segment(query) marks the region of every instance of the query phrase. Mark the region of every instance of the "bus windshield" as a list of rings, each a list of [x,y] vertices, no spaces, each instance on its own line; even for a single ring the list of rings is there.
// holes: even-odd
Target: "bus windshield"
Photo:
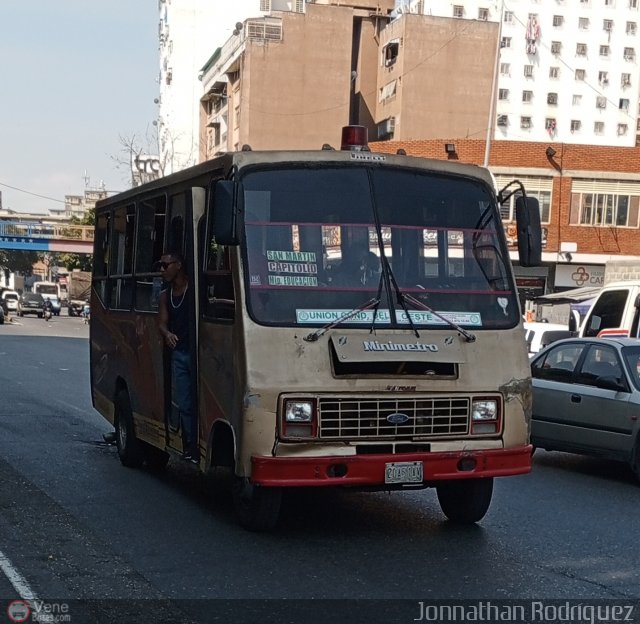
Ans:
[[[377,309],[363,309],[343,322],[349,326],[372,325],[375,316],[375,326],[410,326],[410,322],[398,301],[398,289],[439,314],[409,306],[410,319],[415,327],[447,327],[447,319],[460,326],[474,329],[515,327],[519,319],[519,307],[494,193],[482,180],[416,169],[383,168],[374,165],[313,168],[296,167],[247,171],[242,178],[244,194],[245,276],[250,316],[260,324],[318,326],[335,321],[372,299],[381,299]],[[384,279],[382,255],[388,264],[390,280]]]

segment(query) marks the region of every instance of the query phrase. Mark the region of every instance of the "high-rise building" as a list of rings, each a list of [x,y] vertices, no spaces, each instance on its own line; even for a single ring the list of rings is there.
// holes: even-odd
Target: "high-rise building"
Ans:
[[[396,0],[396,13],[446,17],[469,23],[487,21],[499,24],[499,57],[495,65],[495,139],[543,141],[598,145],[636,146],[640,81],[638,25],[640,21],[639,0],[557,0],[551,3],[540,0],[520,0],[508,3],[503,0]]]

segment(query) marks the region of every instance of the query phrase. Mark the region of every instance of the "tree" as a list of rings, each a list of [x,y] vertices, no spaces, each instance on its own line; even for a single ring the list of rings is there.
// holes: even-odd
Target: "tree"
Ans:
[[[0,250],[0,268],[1,268],[10,272],[18,272],[29,276],[32,272],[33,264],[38,261],[39,257],[37,252],[22,250]]]
[[[76,269],[83,271],[92,271],[92,254],[61,253],[57,255],[59,266],[63,266],[69,271]],[[82,219],[75,217],[71,217],[70,224],[75,225],[84,225],[95,226],[95,208],[88,209]]]

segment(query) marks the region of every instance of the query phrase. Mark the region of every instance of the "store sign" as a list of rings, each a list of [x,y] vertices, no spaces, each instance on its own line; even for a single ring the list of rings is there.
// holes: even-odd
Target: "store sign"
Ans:
[[[556,266],[555,287],[566,287],[575,288],[591,286],[596,287],[604,285],[605,270],[605,266],[601,265],[588,265],[584,264],[566,265],[560,264]]]

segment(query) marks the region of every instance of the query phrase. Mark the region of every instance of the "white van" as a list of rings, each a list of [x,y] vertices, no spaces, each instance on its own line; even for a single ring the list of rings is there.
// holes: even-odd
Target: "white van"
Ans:
[[[571,336],[568,325],[564,325],[560,324],[543,322],[525,322],[524,326],[529,355],[530,357],[534,355],[541,349],[556,340],[567,338]]]
[[[586,316],[580,330],[580,337],[605,337],[622,336],[639,337],[640,281],[630,280],[628,281],[612,282],[602,288]]]
[[[4,306],[8,312],[17,312],[18,303],[20,296],[16,291],[10,290],[4,290],[0,296],[4,302]]]

